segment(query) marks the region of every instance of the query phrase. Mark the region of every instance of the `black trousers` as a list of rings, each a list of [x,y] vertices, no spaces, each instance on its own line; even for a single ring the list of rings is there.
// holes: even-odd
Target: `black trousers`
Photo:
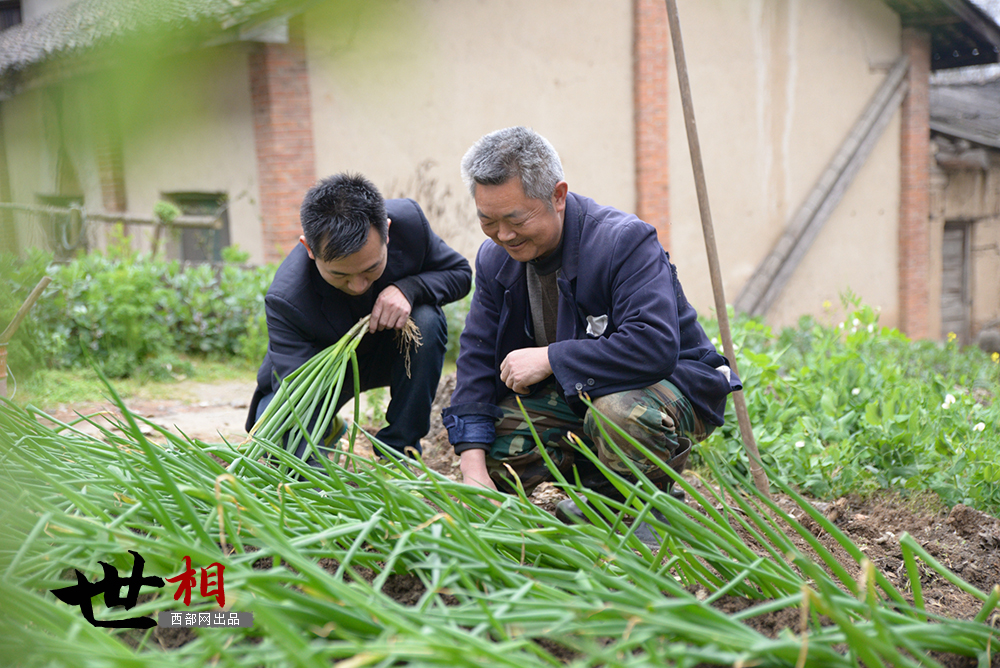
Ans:
[[[387,330],[365,335],[356,352],[358,360],[361,391],[382,387],[390,388],[390,400],[386,413],[387,426],[379,431],[376,436],[385,445],[401,453],[410,447],[422,453],[420,441],[430,429],[430,412],[442,371],[447,339],[447,321],[440,307],[429,305],[419,305],[413,308],[410,316],[420,330],[421,346],[411,346],[409,372],[407,376],[405,354],[399,350],[395,330]],[[348,366],[341,394],[338,400],[337,411],[353,397],[354,378],[352,367]],[[262,398],[257,408],[258,420],[276,394],[271,393]],[[309,444],[303,439],[295,448],[295,455],[304,459]],[[311,432],[318,416],[313,416],[308,427]]]

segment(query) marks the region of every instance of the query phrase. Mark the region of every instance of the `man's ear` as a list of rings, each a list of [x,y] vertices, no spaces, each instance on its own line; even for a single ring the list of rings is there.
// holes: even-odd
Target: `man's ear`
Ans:
[[[299,242],[306,248],[308,256],[311,260],[315,261],[315,257],[311,249],[308,244],[304,235],[300,235]]]
[[[557,183],[553,192],[552,201],[552,205],[556,211],[563,211],[565,207],[567,194],[568,194],[568,183],[564,181],[561,181]]]
[[[391,218],[387,218],[387,229],[386,240],[386,244],[388,244],[388,240],[389,238],[388,234],[388,230],[391,225]]]

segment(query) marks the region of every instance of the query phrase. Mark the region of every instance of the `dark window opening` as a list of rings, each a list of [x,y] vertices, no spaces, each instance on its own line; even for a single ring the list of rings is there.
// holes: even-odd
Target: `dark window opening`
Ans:
[[[4,30],[22,22],[21,5],[20,0],[0,0],[0,30]]]
[[[181,260],[187,262],[218,262],[222,260],[221,250],[230,245],[229,223],[227,209],[228,199],[225,193],[186,192],[177,192],[173,193],[165,193],[164,197],[178,207],[184,215],[211,216],[218,216],[222,225],[219,229],[205,228],[181,228],[179,238],[179,251]]]

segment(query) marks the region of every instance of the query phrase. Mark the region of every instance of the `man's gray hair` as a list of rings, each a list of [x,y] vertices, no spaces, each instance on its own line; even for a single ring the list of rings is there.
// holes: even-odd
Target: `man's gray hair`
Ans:
[[[483,136],[467,151],[461,162],[462,177],[471,194],[475,196],[476,185],[502,185],[513,177],[519,177],[525,195],[529,198],[545,201],[551,206],[551,198],[557,183],[563,180],[563,170],[559,156],[551,144],[543,137],[527,127],[518,126],[498,130]]]

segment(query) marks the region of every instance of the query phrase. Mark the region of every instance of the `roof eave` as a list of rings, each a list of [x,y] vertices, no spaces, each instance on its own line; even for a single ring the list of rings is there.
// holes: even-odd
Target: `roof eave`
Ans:
[[[1000,62],[1000,27],[993,18],[969,0],[885,0],[886,4],[899,14],[903,27],[917,28],[928,32],[931,37],[931,70],[939,70],[990,64]]]

